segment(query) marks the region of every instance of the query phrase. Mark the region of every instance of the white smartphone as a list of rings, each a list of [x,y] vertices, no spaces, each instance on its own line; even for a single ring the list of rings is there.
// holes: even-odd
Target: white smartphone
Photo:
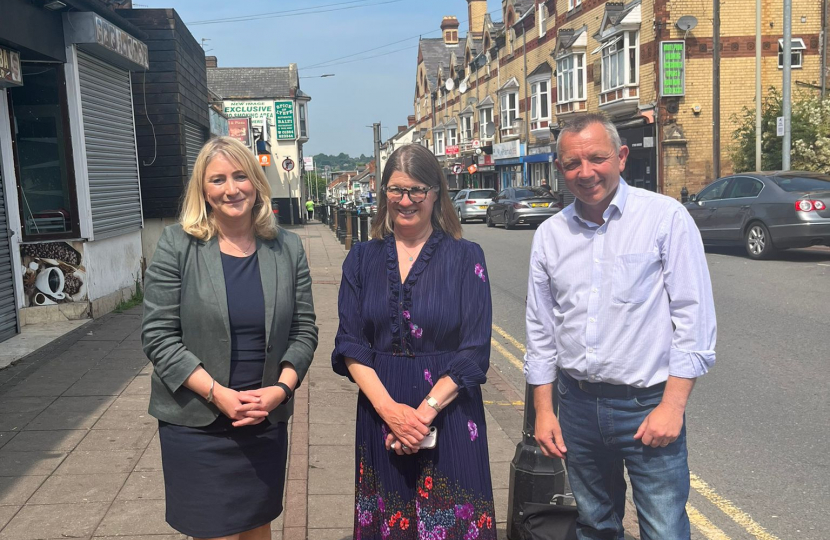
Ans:
[[[419,445],[419,449],[434,449],[437,443],[437,429],[435,426],[431,426],[428,435],[426,435]]]

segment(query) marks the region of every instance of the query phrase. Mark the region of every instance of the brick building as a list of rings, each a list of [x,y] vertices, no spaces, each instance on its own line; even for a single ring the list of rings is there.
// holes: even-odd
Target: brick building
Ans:
[[[720,60],[716,65],[713,53],[713,4],[687,0],[633,0],[623,3],[600,0],[502,0],[501,22],[494,22],[485,0],[467,0],[466,37],[460,37],[457,17],[443,17],[441,38],[419,40],[414,106],[417,131],[444,163],[451,185],[502,188],[512,185],[538,185],[543,177],[562,190],[553,164],[557,129],[564,122],[586,112],[602,112],[613,120],[632,153],[624,176],[632,184],[677,197],[684,186],[692,193],[715,178],[731,172],[730,154],[736,115],[745,107],[755,107],[755,0],[738,0],[720,5]],[[793,90],[821,91],[827,74],[821,39],[827,24],[828,0],[792,0]],[[762,0],[761,79],[764,92],[782,85],[782,3]],[[450,173],[470,163],[478,163],[478,172],[472,175]],[[713,83],[715,68],[719,68],[719,91]],[[715,100],[719,100],[720,120],[713,113]],[[666,65],[661,72],[661,51]]]

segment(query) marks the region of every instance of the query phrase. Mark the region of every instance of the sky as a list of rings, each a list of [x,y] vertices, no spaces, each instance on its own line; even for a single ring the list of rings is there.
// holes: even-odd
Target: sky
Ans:
[[[134,8],[174,8],[199,43],[204,38],[206,54],[218,56],[218,67],[261,67],[298,65],[301,89],[312,97],[309,107],[309,140],[304,146],[304,155],[345,153],[354,156],[373,153],[372,123],[381,122],[383,140],[395,135],[398,125],[405,125],[413,110],[418,37],[439,38],[442,16],[455,15],[460,21],[459,33],[462,38],[467,32],[467,0],[236,0],[134,0]],[[488,10],[495,21],[500,19],[501,0],[488,0]],[[228,19],[247,17],[248,21],[232,22]],[[220,21],[213,24],[194,24],[200,21]],[[335,74],[331,77],[320,78],[324,74]]]

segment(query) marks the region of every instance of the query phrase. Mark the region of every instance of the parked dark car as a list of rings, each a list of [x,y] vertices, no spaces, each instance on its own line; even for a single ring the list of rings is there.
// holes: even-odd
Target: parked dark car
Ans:
[[[361,203],[357,208],[357,215],[375,215],[377,211],[376,203]]]
[[[830,247],[830,176],[800,171],[782,172],[742,173],[719,179],[705,188],[698,194],[693,194],[685,205],[698,227],[705,244],[743,245],[751,259],[764,259],[773,256],[777,250],[822,245]]]
[[[497,224],[503,224],[506,229],[511,229],[520,224],[539,224],[560,211],[563,206],[559,195],[538,187],[513,187],[505,189],[496,196],[488,207],[486,213],[486,222],[489,227],[493,227]]]
[[[453,202],[457,214],[462,224],[469,219],[480,219],[486,222],[486,211],[493,198],[497,195],[495,190],[483,188],[485,189],[462,189],[456,196]]]

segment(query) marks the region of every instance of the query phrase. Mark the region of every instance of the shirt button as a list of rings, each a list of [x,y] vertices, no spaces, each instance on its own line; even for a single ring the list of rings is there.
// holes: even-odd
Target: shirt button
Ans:
[[[598,291],[598,289],[596,288],[592,288],[592,292],[595,293],[599,292]]]
[[[589,322],[596,322],[596,319],[592,317],[593,318],[589,318]]]
[[[595,263],[599,263],[601,261],[597,258],[595,258],[594,261]]]
[[[594,348],[590,347],[586,350],[590,353],[593,353],[594,352]]]
[[[603,230],[599,230],[598,233],[598,235],[600,235],[604,234],[604,231]]]

